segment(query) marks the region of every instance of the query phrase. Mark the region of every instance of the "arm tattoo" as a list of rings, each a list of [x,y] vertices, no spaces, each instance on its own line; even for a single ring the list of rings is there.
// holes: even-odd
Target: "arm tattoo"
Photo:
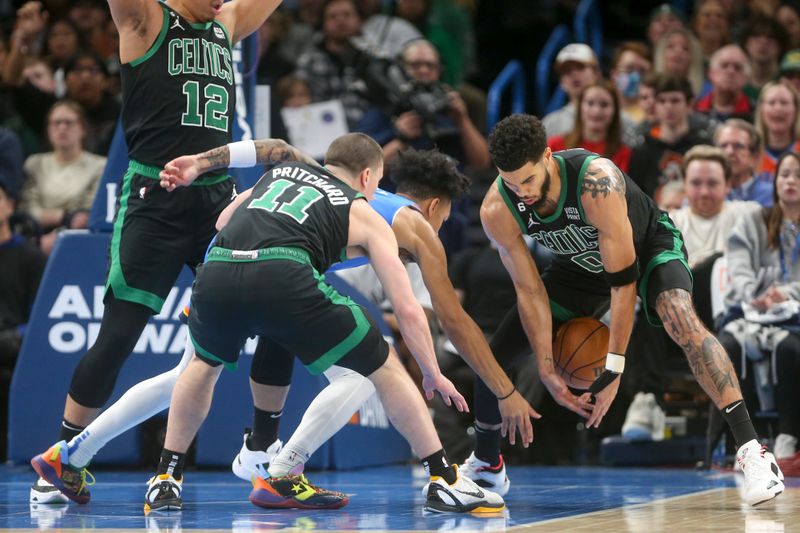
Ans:
[[[297,161],[316,166],[317,162],[312,158],[280,139],[255,140],[257,159],[257,163],[276,163],[284,161]]]
[[[205,152],[199,155],[199,161],[202,172],[206,172],[229,166],[230,162],[230,152],[228,146],[224,145]]]
[[[690,294],[683,289],[670,289],[659,294],[656,301],[656,309],[668,334],[682,349],[686,355],[690,367],[698,382],[714,402],[719,406],[724,392],[729,386],[738,393],[739,385],[729,358],[719,341],[702,325],[693,307]]]
[[[580,194],[589,193],[593,199],[600,195],[606,197],[612,192],[616,192],[620,194],[624,197],[626,188],[625,179],[621,170],[605,159],[598,159],[591,162],[585,173]]]

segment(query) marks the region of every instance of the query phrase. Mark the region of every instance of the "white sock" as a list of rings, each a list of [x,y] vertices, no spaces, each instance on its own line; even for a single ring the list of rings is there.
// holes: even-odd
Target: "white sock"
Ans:
[[[101,414],[78,435],[68,443],[69,465],[78,468],[86,466],[99,451],[111,440],[126,431],[169,407],[172,391],[177,380],[194,353],[194,347],[187,334],[185,350],[179,364],[171,370],[143,381],[133,386],[118,400]]]
[[[298,427],[281,451],[270,463],[269,472],[270,476],[277,477],[286,475],[299,464],[303,463],[324,443],[346,424],[354,413],[376,390],[370,380],[351,370],[340,367],[333,366],[324,373],[330,384],[318,394],[306,411]]]

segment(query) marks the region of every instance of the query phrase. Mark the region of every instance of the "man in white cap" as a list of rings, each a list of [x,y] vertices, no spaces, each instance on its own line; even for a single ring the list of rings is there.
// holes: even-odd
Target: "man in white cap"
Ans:
[[[572,130],[575,121],[576,111],[576,103],[583,88],[597,81],[601,77],[596,56],[590,47],[586,44],[572,43],[560,50],[555,61],[555,69],[559,75],[559,84],[569,98],[569,103],[560,109],[545,115],[543,122],[548,137],[565,134]]]

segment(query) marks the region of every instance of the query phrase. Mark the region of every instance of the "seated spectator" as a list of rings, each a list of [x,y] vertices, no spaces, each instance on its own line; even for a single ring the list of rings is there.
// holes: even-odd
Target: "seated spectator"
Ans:
[[[659,202],[658,191],[666,182],[676,180],[681,181],[683,177],[682,165],[684,153],[696,144],[711,144],[711,134],[690,122],[691,109],[690,105],[693,94],[691,85],[686,78],[660,76],[656,82],[656,114],[659,121],[645,134],[643,142],[634,149],[631,158],[629,175],[644,192]]]
[[[86,136],[82,146],[88,151],[103,156],[107,155],[120,113],[120,104],[106,89],[107,85],[108,71],[102,58],[94,52],[83,51],[74,56],[65,67],[65,78],[67,89],[67,97],[79,103],[85,111],[88,121]]]
[[[64,68],[68,61],[85,46],[78,29],[70,19],[60,19],[52,22],[47,30],[46,39],[45,55],[54,73],[57,85],[55,93],[58,98],[63,97],[66,92]]]
[[[282,116],[281,111],[284,108],[304,107],[312,103],[311,91],[307,82],[303,79],[293,75],[288,75],[279,79],[275,85],[271,95],[270,119],[271,137],[285,139],[289,139],[288,132]]]
[[[750,74],[750,65],[746,54],[739,46],[731,44],[718,49],[711,57],[708,73],[712,89],[693,106],[696,111],[707,115],[714,120],[721,122],[731,118],[740,118],[748,121],[752,121],[754,110],[754,105],[744,90]]]
[[[395,15],[411,23],[436,49],[443,65],[442,80],[452,86],[457,88],[464,80],[468,67],[474,59],[475,55],[474,47],[475,39],[469,18],[463,9],[450,0],[396,0]]]
[[[30,156],[25,163],[26,180],[22,190],[20,207],[34,217],[46,233],[42,238],[42,249],[49,254],[55,241],[57,228],[87,228],[88,215],[107,159],[84,151],[82,144],[87,132],[87,121],[83,109],[76,102],[61,100],[53,106],[48,115],[48,138],[54,151]]]
[[[797,454],[797,445],[800,434],[800,389],[796,386],[800,378],[800,337],[795,314],[792,327],[789,322],[765,323],[765,315],[800,299],[800,263],[798,259],[800,212],[800,155],[789,152],[780,159],[775,177],[773,206],[741,216],[735,225],[729,239],[726,255],[731,284],[725,300],[728,308],[726,319],[739,318],[727,323],[718,336],[734,362],[745,399],[751,406],[759,403],[762,410],[777,410],[779,431],[773,451],[786,476],[800,475],[800,458]],[[753,316],[760,318],[760,325],[750,321]]]
[[[780,81],[784,82],[793,87],[796,92],[800,93],[800,49],[793,49],[784,55],[780,65],[779,71]]]
[[[670,213],[683,207],[685,200],[685,192],[683,182],[677,181],[671,181],[662,186],[658,207],[663,211]]]
[[[294,62],[296,58],[287,55],[284,44],[292,25],[291,16],[285,11],[279,9],[270,15],[258,31],[258,61],[256,69],[257,83],[269,85],[274,87],[278,80],[292,73],[295,69]]]
[[[321,32],[317,33],[307,49],[298,59],[295,74],[308,82],[314,102],[338,99],[342,101],[350,128],[354,128],[359,122],[368,107],[368,102],[362,95],[351,88],[359,79],[358,68],[361,54],[350,40],[361,34],[362,19],[354,0],[324,0],[322,7],[322,21]]]
[[[702,52],[696,38],[688,29],[682,27],[668,32],[656,43],[654,54],[654,71],[660,74],[672,77],[681,77],[689,80],[693,96],[701,93],[704,80],[704,72]]]
[[[597,59],[591,48],[584,44],[574,43],[564,47],[557,55],[555,61],[555,70],[559,76],[559,85],[566,94],[569,100],[565,106],[546,115],[542,121],[546,131],[549,137],[565,134],[573,128],[575,122],[576,108],[578,97],[584,88],[600,79],[600,73]]]
[[[12,197],[16,197],[20,190],[24,181],[23,164],[24,159],[22,146],[18,137],[12,130],[4,127],[0,127],[0,181]]]
[[[777,161],[786,153],[800,151],[800,96],[790,85],[784,82],[779,81],[767,83],[761,91],[757,104],[755,120],[755,124],[763,141],[762,151],[757,171],[762,176],[773,176],[776,169]]]
[[[696,3],[692,23],[692,28],[698,39],[704,58],[710,59],[716,51],[729,42],[729,36],[727,16],[723,3],[719,0],[702,0]]]
[[[399,114],[394,118],[379,108],[370,108],[356,129],[371,136],[384,147],[384,155],[387,163],[391,162],[399,152],[407,147],[418,149],[430,149],[436,146],[442,151],[462,164],[477,169],[485,169],[490,165],[490,161],[486,139],[477,129],[470,119],[464,102],[458,92],[447,87],[450,103],[448,110],[437,115],[434,124],[427,123],[417,111],[405,109],[398,110]],[[441,69],[438,53],[431,43],[425,40],[420,40],[409,43],[400,58],[408,75],[421,84],[439,84]],[[432,133],[439,134],[435,139]]]
[[[675,226],[681,231],[686,249],[690,267],[694,268],[712,256],[723,252],[731,229],[737,218],[748,212],[757,210],[762,206],[755,202],[743,202],[726,200],[732,175],[730,163],[721,149],[706,145],[698,145],[686,152],[684,159],[684,189],[688,204],[670,214]]]
[[[793,49],[800,48],[800,4],[795,0],[783,1],[777,11],[775,18],[787,33],[788,41],[788,48]]]
[[[653,49],[663,36],[673,30],[679,29],[684,27],[684,22],[683,15],[669,3],[664,3],[652,10],[646,31],[648,42]]]
[[[588,86],[581,92],[577,102],[577,113],[575,123],[572,130],[564,136],[549,137],[548,142],[551,150],[555,151],[580,147],[599,154],[611,160],[624,172],[628,172],[631,153],[631,148],[623,143],[621,118],[618,94],[611,82],[603,80]]]
[[[381,13],[381,2],[377,0],[358,0],[361,11],[365,19],[362,29],[363,36],[369,45],[380,51],[388,57],[395,57],[399,56],[406,44],[414,40],[424,38],[421,32],[410,22],[400,17]]]
[[[640,104],[639,93],[642,80],[649,74],[652,68],[652,58],[649,50],[645,44],[637,41],[629,41],[623,43],[615,49],[610,76],[616,87],[620,99],[623,124],[628,124],[633,127],[645,120],[645,113]]]
[[[729,119],[716,130],[713,143],[725,153],[731,165],[731,171],[730,190],[728,194],[728,200],[756,201],[766,208],[772,205],[773,185],[769,182],[761,179],[754,173],[758,162],[758,157],[761,152],[761,139],[757,129],[749,122],[739,119]]]
[[[46,262],[46,257],[35,245],[27,242],[23,237],[14,234],[10,221],[14,211],[14,198],[0,166],[0,457],[5,457],[5,437],[7,430],[8,393],[14,368],[34,300]]]
[[[758,14],[750,18],[744,29],[741,42],[751,61],[751,72],[749,83],[751,90],[751,94],[755,94],[769,82],[776,78],[779,68],[779,62],[788,44],[788,38],[784,29],[775,19],[770,16]]]

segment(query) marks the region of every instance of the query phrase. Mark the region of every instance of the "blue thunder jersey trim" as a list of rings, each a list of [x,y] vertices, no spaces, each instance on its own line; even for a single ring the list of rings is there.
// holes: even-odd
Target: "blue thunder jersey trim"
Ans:
[[[382,216],[391,228],[397,214],[402,208],[407,207],[417,210],[418,208],[414,202],[406,198],[379,188],[377,189],[373,200],[369,202],[370,206]],[[345,260],[330,267],[328,271],[335,271],[342,270],[364,265],[369,263],[369,258],[365,256],[361,256]]]

